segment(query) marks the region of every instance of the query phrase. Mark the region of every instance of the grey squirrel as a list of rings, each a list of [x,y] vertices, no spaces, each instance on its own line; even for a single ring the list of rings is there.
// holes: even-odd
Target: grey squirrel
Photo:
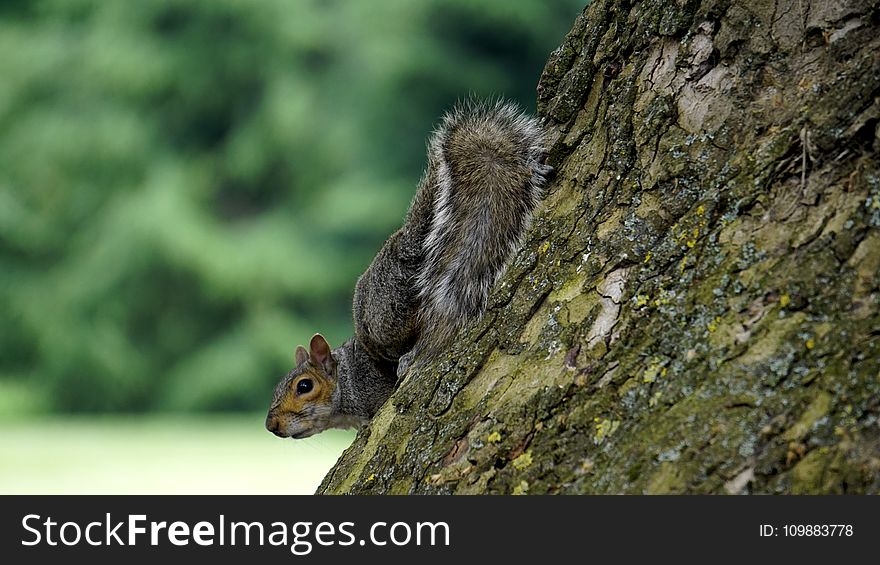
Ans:
[[[390,236],[357,283],[353,299],[354,336],[333,351],[320,333],[311,338],[308,350],[298,345],[295,355],[296,366],[276,385],[265,428],[281,437],[304,438],[327,429],[352,427],[365,424],[392,393],[397,381],[414,364],[431,358],[449,344],[454,335],[470,321],[483,315],[490,290],[523,238],[551,168],[544,164],[544,134],[537,120],[524,114],[513,103],[468,101],[459,104],[446,114],[428,142],[428,164],[401,228]]]

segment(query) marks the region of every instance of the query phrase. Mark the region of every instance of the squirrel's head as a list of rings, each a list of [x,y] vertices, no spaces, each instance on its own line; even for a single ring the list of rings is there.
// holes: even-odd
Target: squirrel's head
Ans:
[[[336,364],[329,345],[323,336],[315,333],[310,342],[308,351],[302,346],[297,347],[295,357],[296,366],[278,384],[275,389],[272,403],[266,419],[266,429],[280,437],[304,438],[320,432],[330,427],[335,411],[334,396],[337,381],[336,372]]]

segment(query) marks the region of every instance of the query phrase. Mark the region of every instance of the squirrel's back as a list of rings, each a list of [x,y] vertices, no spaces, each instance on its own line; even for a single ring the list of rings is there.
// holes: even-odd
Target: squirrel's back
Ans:
[[[429,141],[429,162],[426,180],[435,186],[425,187],[433,193],[431,222],[424,240],[424,257],[416,282],[421,304],[419,315],[421,324],[420,349],[432,349],[443,344],[469,320],[482,314],[491,288],[502,273],[515,250],[520,246],[532,214],[540,199],[545,177],[550,169],[542,163],[545,151],[543,132],[537,120],[524,114],[515,105],[500,102],[492,103],[464,102],[445,115],[440,126]]]

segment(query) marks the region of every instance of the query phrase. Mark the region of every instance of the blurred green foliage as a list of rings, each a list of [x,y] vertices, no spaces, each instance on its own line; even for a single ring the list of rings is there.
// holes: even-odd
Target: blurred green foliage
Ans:
[[[277,378],[289,368],[295,345],[320,329],[335,346],[351,334],[350,301],[354,282],[386,237],[399,225],[422,170],[426,136],[444,109],[466,95],[504,95],[533,109],[534,88],[548,54],[559,43],[584,4],[583,0],[447,1],[192,0],[112,2],[95,0],[2,1],[0,8],[0,413],[47,411],[143,411],[264,409]]]

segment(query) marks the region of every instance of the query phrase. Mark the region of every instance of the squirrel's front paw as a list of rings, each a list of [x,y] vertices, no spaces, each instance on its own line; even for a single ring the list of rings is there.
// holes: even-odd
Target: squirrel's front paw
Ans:
[[[398,362],[397,372],[397,376],[398,380],[402,379],[412,364],[415,355],[415,351],[411,350],[400,358]]]

